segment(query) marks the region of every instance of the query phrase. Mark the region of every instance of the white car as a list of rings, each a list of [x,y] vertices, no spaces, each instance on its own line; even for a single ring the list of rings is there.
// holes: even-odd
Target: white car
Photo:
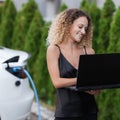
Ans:
[[[24,69],[27,65],[27,60],[28,60],[30,56],[27,52],[16,50],[11,49],[3,47],[0,47],[0,120],[26,120],[27,118],[30,114],[31,113],[31,109],[34,97],[34,93],[31,87],[30,88],[30,84],[29,80],[24,71]],[[16,70],[17,67],[22,69],[20,69]]]

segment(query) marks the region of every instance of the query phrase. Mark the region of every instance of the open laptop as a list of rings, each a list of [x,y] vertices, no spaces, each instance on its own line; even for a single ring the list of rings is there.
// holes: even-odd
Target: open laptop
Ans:
[[[76,87],[80,90],[89,90],[102,89],[119,88],[120,86],[120,53],[109,53],[107,54],[103,54],[85,55],[80,55],[79,67],[78,70],[77,79],[77,83]]]

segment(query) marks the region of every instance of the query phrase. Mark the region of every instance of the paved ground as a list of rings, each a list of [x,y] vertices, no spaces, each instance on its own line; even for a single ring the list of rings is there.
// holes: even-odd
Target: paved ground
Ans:
[[[42,107],[44,106],[40,106],[41,113],[42,119],[43,120],[54,120],[54,112],[50,110],[47,110],[49,109]],[[33,103],[31,111],[31,114],[29,118],[27,119],[30,120],[38,120],[38,110],[37,105],[34,101]]]
[[[28,120],[38,120],[38,116],[36,114],[32,113],[31,112],[30,118],[29,116]]]

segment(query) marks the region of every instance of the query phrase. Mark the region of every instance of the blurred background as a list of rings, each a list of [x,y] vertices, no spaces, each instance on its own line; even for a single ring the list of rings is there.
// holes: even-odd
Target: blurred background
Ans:
[[[55,88],[52,86],[50,78],[48,73],[46,61],[46,51],[47,47],[46,42],[48,31],[50,25],[55,16],[60,12],[68,8],[76,8],[81,9],[87,12],[91,17],[93,25],[93,47],[97,53],[111,53],[120,52],[120,1],[118,0],[0,0],[0,45],[6,47],[18,50],[26,51],[31,54],[31,58],[28,62],[28,69],[35,83],[39,96],[39,97],[43,104],[54,110],[56,100],[55,93]],[[120,89],[103,90],[101,94],[95,97],[97,101],[99,108],[99,120],[120,120]]]

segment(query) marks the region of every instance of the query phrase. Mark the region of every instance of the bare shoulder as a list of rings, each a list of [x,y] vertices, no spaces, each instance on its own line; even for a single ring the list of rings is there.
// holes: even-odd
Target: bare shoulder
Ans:
[[[47,55],[53,55],[51,56],[56,55],[58,56],[59,55],[59,51],[58,47],[54,45],[50,45],[49,47],[48,45],[47,51]]]
[[[95,52],[93,48],[89,47],[87,47],[87,53],[90,54],[95,54]]]

